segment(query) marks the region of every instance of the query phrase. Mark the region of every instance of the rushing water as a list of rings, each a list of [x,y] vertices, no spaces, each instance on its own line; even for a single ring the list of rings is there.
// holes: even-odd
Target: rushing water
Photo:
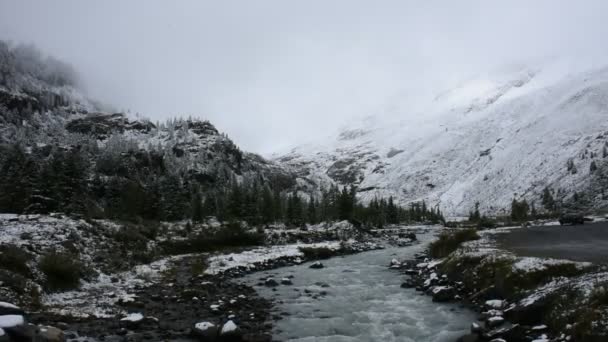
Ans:
[[[284,317],[276,323],[273,333],[275,339],[283,341],[381,341],[452,342],[467,332],[471,322],[476,321],[473,313],[454,304],[434,304],[429,296],[422,295],[414,290],[399,288],[404,276],[393,270],[388,270],[387,265],[392,258],[405,259],[412,256],[423,248],[424,244],[411,247],[392,248],[325,260],[323,269],[309,269],[310,263],[250,275],[244,280],[251,284],[257,284],[260,278],[272,276],[278,281],[283,277],[294,276],[292,286],[279,285],[275,290],[263,286],[255,285],[256,289],[261,295],[275,300],[277,307],[277,313],[283,313]],[[323,287],[316,283],[325,283],[330,287]],[[326,295],[320,295],[320,291],[326,291]]]

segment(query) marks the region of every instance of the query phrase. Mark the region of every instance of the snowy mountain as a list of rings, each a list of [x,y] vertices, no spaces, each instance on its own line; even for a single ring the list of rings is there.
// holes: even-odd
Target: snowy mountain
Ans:
[[[11,212],[45,213],[56,210],[114,217],[130,215],[160,219],[180,219],[191,215],[212,192],[220,195],[235,184],[269,185],[276,191],[289,190],[296,185],[296,176],[277,163],[266,160],[258,155],[241,151],[233,141],[207,121],[190,118],[180,118],[158,123],[123,113],[110,112],[84,95],[79,86],[76,73],[67,65],[43,55],[33,47],[11,46],[0,41],[0,194],[0,210]],[[209,198],[209,211],[219,210],[219,203],[212,204]]]
[[[539,205],[540,193],[549,186],[557,197],[565,201],[578,191],[591,194],[596,205],[602,205],[603,188],[597,189],[597,174],[604,175],[605,147],[608,143],[608,67],[574,72],[555,63],[540,67],[516,67],[474,78],[412,107],[403,106],[399,115],[377,115],[366,118],[324,141],[297,147],[287,153],[275,157],[277,161],[287,164],[323,187],[333,182],[346,185],[352,182],[358,186],[358,196],[367,201],[377,196],[393,196],[402,203],[424,200],[434,205],[439,205],[444,212],[455,216],[467,214],[478,201],[482,210],[493,213],[508,209],[513,198],[524,198]]]

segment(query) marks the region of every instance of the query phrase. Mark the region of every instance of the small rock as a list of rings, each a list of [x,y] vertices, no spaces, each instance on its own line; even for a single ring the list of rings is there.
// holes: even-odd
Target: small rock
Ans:
[[[242,334],[240,330],[236,324],[231,320],[228,320],[222,327],[220,333],[220,337],[221,341],[240,341],[242,338]]]
[[[282,278],[281,280],[281,284],[286,285],[293,285],[293,283],[291,279],[287,278]]]
[[[272,278],[267,278],[264,283],[265,286],[269,287],[273,287],[278,286],[278,282]]]
[[[143,321],[144,317],[141,313],[130,313],[125,317],[120,320],[121,325],[130,328],[134,328],[138,326]]]
[[[436,302],[445,302],[453,300],[456,293],[453,287],[449,286],[438,286],[433,289],[432,293],[433,301]]]
[[[486,307],[487,307],[490,309],[500,309],[504,307],[504,303],[506,303],[502,300],[498,300],[497,299],[493,300],[489,300],[485,302]]]
[[[493,316],[495,317],[491,317],[486,320],[486,325],[490,328],[498,327],[504,323],[504,318],[500,316]]]
[[[315,263],[311,264],[309,268],[314,269],[319,269],[324,268],[324,265],[320,262],[313,262]]]
[[[36,333],[35,341],[40,342],[63,342],[66,340],[63,331],[57,328],[49,326],[40,326]]]
[[[217,340],[218,333],[218,329],[213,323],[209,322],[200,322],[196,323],[192,331],[192,335],[199,339],[200,341],[207,342],[212,342]]]

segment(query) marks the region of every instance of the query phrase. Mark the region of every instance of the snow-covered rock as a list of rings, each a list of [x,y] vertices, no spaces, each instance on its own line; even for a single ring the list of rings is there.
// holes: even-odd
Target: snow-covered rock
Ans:
[[[139,322],[143,320],[144,318],[144,316],[140,313],[130,313],[125,317],[121,319],[121,321],[126,322]]]
[[[499,300],[497,299],[495,300],[488,300],[485,302],[485,306],[488,308],[493,309],[500,309],[504,307],[505,302],[503,300]]]
[[[434,302],[445,302],[453,300],[456,293],[455,289],[453,287],[449,286],[438,286],[432,289],[432,297]]]
[[[6,329],[25,324],[25,321],[24,316],[20,315],[2,315],[4,316],[0,316],[0,328]]]
[[[208,322],[200,322],[195,324],[193,329],[192,334],[198,338],[203,341],[215,341],[217,337],[218,333],[218,329],[214,323]]]
[[[499,316],[495,316],[491,317],[486,320],[486,325],[487,323],[488,327],[493,328],[502,325],[505,321],[505,319],[503,317]]]
[[[228,320],[222,327],[220,331],[220,336],[225,339],[236,338],[240,336],[241,332],[237,325],[231,320]]]
[[[10,303],[4,302],[0,302],[0,316],[5,315],[13,314],[16,315],[23,315],[24,311],[15,305]]]

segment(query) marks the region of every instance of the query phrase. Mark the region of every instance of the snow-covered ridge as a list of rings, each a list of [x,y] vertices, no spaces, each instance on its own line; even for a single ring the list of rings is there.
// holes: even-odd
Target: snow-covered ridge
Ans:
[[[590,185],[590,166],[593,161],[601,167],[604,161],[603,150],[608,142],[608,68],[573,73],[549,68],[534,68],[520,69],[466,82],[454,89],[440,93],[418,112],[403,111],[402,116],[389,118],[380,115],[352,125],[342,133],[328,140],[295,148],[285,155],[277,156],[276,160],[299,170],[319,185],[356,183],[362,200],[369,200],[376,196],[394,196],[403,203],[425,200],[440,207],[448,215],[466,214],[479,201],[484,212],[498,213],[507,208],[514,197],[522,197],[538,203],[540,194],[547,185],[556,191],[560,188],[564,197],[572,196],[574,192],[586,190]],[[570,172],[565,164],[572,159],[578,172]]]

